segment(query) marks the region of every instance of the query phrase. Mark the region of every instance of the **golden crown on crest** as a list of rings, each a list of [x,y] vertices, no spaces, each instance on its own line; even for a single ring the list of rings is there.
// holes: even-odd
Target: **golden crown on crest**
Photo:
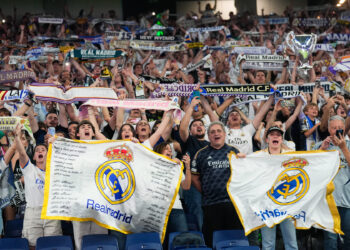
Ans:
[[[124,144],[119,146],[109,148],[105,151],[104,156],[108,158],[110,160],[116,159],[125,160],[123,161],[129,162],[133,161],[133,154],[129,147]]]
[[[300,158],[294,157],[290,159],[283,162],[282,165],[282,166],[286,168],[291,167],[298,167],[302,168],[309,164],[307,160],[303,158]]]

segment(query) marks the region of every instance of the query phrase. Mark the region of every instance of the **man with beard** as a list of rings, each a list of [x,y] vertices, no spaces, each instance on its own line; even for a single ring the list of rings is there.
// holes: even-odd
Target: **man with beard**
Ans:
[[[195,107],[199,105],[202,101],[203,108],[207,113],[212,121],[217,121],[218,119],[211,109],[209,104],[204,97],[195,97],[192,101],[188,107],[182,120],[180,124],[179,132],[180,136],[180,142],[182,153],[186,153],[190,156],[192,160],[197,151],[210,143],[205,139],[205,133],[206,131],[204,122],[200,119],[194,119],[190,122],[193,115]],[[185,204],[185,208],[186,212],[195,216],[200,230],[203,223],[203,214],[201,206],[201,194],[192,185],[190,189],[183,192],[183,196]]]

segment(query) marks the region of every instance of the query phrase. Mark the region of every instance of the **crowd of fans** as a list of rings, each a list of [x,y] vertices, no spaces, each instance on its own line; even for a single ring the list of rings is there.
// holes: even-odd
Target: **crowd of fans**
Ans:
[[[269,127],[276,126],[283,130],[283,148],[301,151],[312,150],[316,146],[327,149],[335,133],[329,126],[329,118],[337,116],[344,126],[340,126],[343,134],[342,141],[333,143],[334,148],[344,141],[350,146],[348,116],[350,97],[346,91],[349,71],[335,71],[331,69],[345,56],[350,54],[349,41],[330,40],[327,34],[350,34],[349,22],[341,18],[343,11],[332,7],[297,10],[287,7],[282,16],[255,16],[249,13],[238,15],[231,12],[228,20],[224,20],[214,7],[207,5],[204,10],[199,9],[200,14],[192,12],[181,18],[175,18],[167,11],[154,15],[143,15],[125,22],[119,21],[113,10],[108,11],[105,19],[93,19],[93,8],[87,16],[82,10],[77,18],[72,17],[67,7],[61,24],[39,22],[39,17],[26,13],[21,17],[0,11],[1,22],[0,27],[0,72],[24,69],[34,72],[38,83],[52,83],[63,87],[67,90],[73,87],[107,87],[121,98],[152,100],[154,90],[160,87],[164,79],[169,78],[173,83],[188,84],[230,84],[234,85],[269,84],[273,85],[286,84],[301,86],[306,83],[312,83],[313,90],[294,98],[279,100],[271,96],[268,100],[237,104],[235,96],[196,96],[190,99],[179,95],[178,101],[182,111],[181,123],[175,123],[171,111],[93,107],[83,108],[80,103],[65,104],[48,101],[36,101],[31,94],[26,101],[1,102],[0,116],[22,116],[29,120],[35,141],[24,130],[2,131],[0,140],[5,162],[13,172],[16,185],[16,194],[9,205],[3,208],[3,222],[25,217],[23,236],[28,238],[32,246],[42,233],[32,229],[38,226],[26,216],[39,219],[34,208],[41,206],[42,199],[30,192],[39,192],[34,180],[25,176],[33,173],[41,178],[43,186],[44,177],[36,168],[45,170],[45,161],[48,143],[54,135],[74,139],[128,139],[139,142],[169,157],[183,159],[186,163],[186,177],[181,194],[181,201],[173,210],[184,210],[170,217],[174,230],[188,231],[185,214],[194,216],[200,230],[203,223],[202,207],[221,200],[207,199],[201,204],[201,193],[188,183],[191,178],[190,166],[192,170],[192,182],[198,180],[198,167],[195,156],[198,150],[221,138],[206,134],[210,123],[220,121],[224,122],[226,143],[234,147],[241,153],[248,154],[267,148],[266,139]],[[242,47],[264,47],[270,50],[272,55],[282,55],[286,59],[280,69],[267,70],[263,68],[247,69],[241,53],[235,53],[235,46],[225,47],[227,41],[240,41]],[[298,68],[301,64],[301,55],[286,46],[287,35],[291,30],[296,34],[317,34],[317,43],[330,45],[332,49],[312,51],[307,61],[311,65],[306,74]],[[156,49],[170,43],[151,40],[154,49],[138,49],[127,44],[131,38],[137,39],[140,35],[174,37],[173,43],[183,43],[185,49],[170,51]],[[67,56],[68,51],[74,49],[111,50],[120,49],[124,51],[124,55],[110,60],[86,61]],[[344,160],[345,171],[341,172],[343,182],[336,184],[336,202],[345,214],[349,214],[350,204],[349,180],[350,176],[348,163]],[[310,247],[310,240],[315,231],[297,232],[299,249]],[[340,218],[345,235],[340,238],[345,250],[350,248],[348,220],[345,215]],[[26,89],[31,80],[2,83],[0,89]],[[190,33],[186,32],[189,28],[223,26],[227,29]],[[52,49],[37,57],[26,57],[28,51],[39,47]],[[191,71],[182,70],[187,66],[196,64],[208,54],[210,59],[206,63]],[[341,91],[328,91],[323,87],[322,82],[338,83]],[[261,245],[258,236],[252,233],[249,240],[252,245]],[[186,35],[190,40],[201,44],[194,48],[184,42]],[[55,224],[45,235],[57,234],[61,232]],[[325,20],[321,23],[308,25],[299,20]],[[317,239],[322,247],[322,235],[318,230]],[[152,76],[157,82],[148,80],[146,76]],[[206,187],[204,192],[212,192],[211,187]],[[287,18],[285,22],[273,20]],[[336,248],[337,236],[332,246]],[[76,241],[76,247],[80,248],[80,243]]]

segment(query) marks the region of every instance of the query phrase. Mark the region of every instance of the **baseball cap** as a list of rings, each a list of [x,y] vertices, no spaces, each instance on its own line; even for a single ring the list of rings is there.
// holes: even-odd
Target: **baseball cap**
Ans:
[[[267,132],[267,133],[266,137],[268,135],[273,131],[279,131],[283,137],[284,131],[282,129],[277,126],[273,126],[269,128]]]

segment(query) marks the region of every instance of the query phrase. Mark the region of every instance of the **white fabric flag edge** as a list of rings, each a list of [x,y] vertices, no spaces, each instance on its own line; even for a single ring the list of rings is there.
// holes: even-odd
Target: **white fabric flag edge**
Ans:
[[[44,196],[42,209],[41,214],[41,219],[60,220],[80,221],[81,222],[88,221],[92,221],[98,225],[102,227],[120,232],[126,234],[131,234],[132,232],[121,230],[116,228],[100,222],[94,218],[81,218],[61,216],[46,216],[48,206],[50,183],[51,165],[52,145],[50,142],[47,154],[47,158],[45,175]],[[180,174],[177,185],[175,191],[174,196],[173,196],[166,214],[165,221],[161,235],[161,242],[163,242],[165,238],[166,230],[170,214],[178,194],[180,187],[183,175],[183,171],[184,167],[182,161],[180,161],[181,169]],[[81,143],[92,144],[98,144],[108,142],[132,141],[130,140],[104,140],[92,141],[74,140],[70,140],[72,141]],[[152,152],[160,157],[178,164],[176,161],[165,156],[155,152],[141,143],[137,143],[147,150]],[[67,140],[66,138],[61,140]]]
[[[335,233],[343,235],[344,234],[341,230],[340,221],[340,217],[334,198],[332,194],[335,187],[333,182],[336,175],[337,175],[336,173],[328,184],[326,190],[326,196],[325,198],[327,202],[328,206],[334,222],[334,228],[332,229]],[[259,226],[246,231],[244,221],[239,209],[229,189],[232,177],[233,169],[231,163],[232,157],[238,157],[234,152],[228,153],[231,174],[226,186],[226,190],[239,218],[243,228],[246,236],[252,232],[266,226],[265,224]],[[338,151],[336,150],[315,150],[311,151],[296,151],[281,153],[282,155],[289,154],[300,154],[320,152],[325,152]],[[301,229],[305,230],[310,228],[296,227],[296,220],[291,216],[287,216],[286,218],[275,224],[270,228],[272,228],[286,219],[290,218],[294,221],[294,225],[297,229]],[[316,225],[317,226],[322,229],[327,229],[321,225],[317,223],[310,226],[312,227]],[[337,173],[338,173],[340,168],[339,167]],[[340,161],[339,165],[340,166]]]

